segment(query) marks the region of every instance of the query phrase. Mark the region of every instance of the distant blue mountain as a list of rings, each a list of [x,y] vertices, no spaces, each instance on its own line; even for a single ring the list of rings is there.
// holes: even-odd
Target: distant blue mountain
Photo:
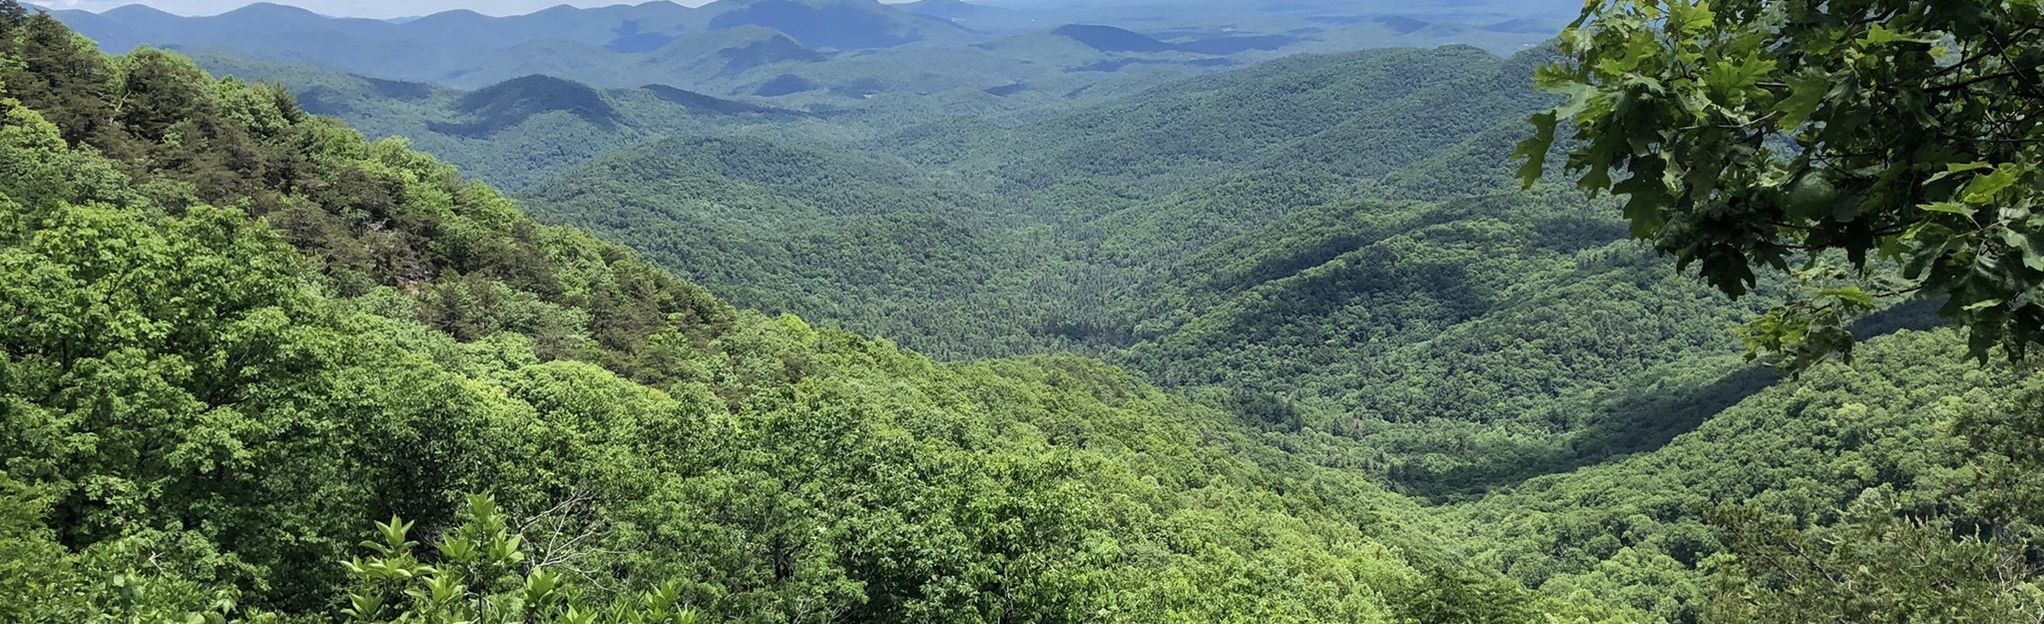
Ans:
[[[805,46],[816,48],[854,49],[886,48],[929,39],[960,39],[968,33],[946,20],[915,14],[870,0],[722,0],[700,9],[712,15],[706,23],[709,29],[724,29],[748,26],[766,27],[786,33]]]
[[[817,90],[820,86],[805,78],[791,74],[783,74],[763,84],[754,90],[753,94],[762,97],[776,97]]]
[[[1299,40],[1295,37],[1283,35],[1235,36],[1210,37],[1180,42],[1168,42],[1122,28],[1098,25],[1070,24],[1051,30],[1052,34],[1069,38],[1101,52],[1127,52],[1146,53],[1178,51],[1212,55],[1228,55],[1255,50],[1261,51],[1276,50]]]
[[[1108,52],[1161,52],[1176,49],[1173,45],[1145,35],[1121,28],[1101,25],[1069,24],[1052,30],[1052,34],[1069,38],[1099,51]]]
[[[763,28],[786,34],[789,44],[732,51],[728,58],[745,67],[790,60],[820,61],[816,48],[848,50],[884,48],[917,42],[968,42],[976,36],[946,19],[916,14],[873,0],[722,0],[697,8],[660,1],[586,9],[563,5],[526,15],[498,17],[461,9],[401,20],[334,18],[296,7],[262,2],[214,16],[181,16],[141,5],[129,5],[97,13],[69,9],[52,13],[111,52],[123,52],[139,45],[236,53],[265,59],[314,64],[360,74],[412,80],[442,81],[463,76],[501,77],[520,67],[625,66],[641,60],[600,58],[602,54],[651,55],[682,39],[725,30]],[[656,67],[617,71],[660,71]]]
[[[556,111],[568,113],[602,127],[614,126],[621,118],[620,113],[596,89],[577,82],[547,76],[533,75],[512,80],[469,93],[455,101],[454,109],[468,117],[468,122],[447,124],[431,124],[429,129],[445,134],[470,137],[484,137],[503,129],[514,127],[537,115]]]

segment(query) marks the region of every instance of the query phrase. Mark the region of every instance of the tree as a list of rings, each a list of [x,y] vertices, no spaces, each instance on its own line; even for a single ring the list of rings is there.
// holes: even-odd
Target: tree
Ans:
[[[419,543],[408,538],[413,523],[397,518],[375,525],[382,540],[361,542],[372,554],[343,563],[356,582],[341,613],[352,623],[495,623],[598,624],[693,624],[702,618],[670,583],[637,596],[614,596],[607,605],[541,562],[529,561],[524,537],[512,529],[492,497],[469,494],[460,525],[442,535],[432,544],[438,560],[434,565],[422,562],[416,552]]]
[[[1905,517],[1888,488],[1869,489],[1848,509],[1837,527],[1802,532],[1783,520],[1745,509],[1721,509],[1711,512],[1711,521],[1724,528],[1728,557],[1722,558],[1709,610],[1711,621],[1760,623],[1831,622],[1886,623],[2033,622],[2044,613],[2044,597],[2020,540],[1975,534],[1944,517],[1921,520]]]
[[[1801,275],[1824,283],[1752,324],[1748,343],[1797,367],[1852,347],[1845,324],[1888,294],[1948,299],[1941,314],[1969,331],[1973,355],[1984,358],[1998,344],[2015,360],[2044,339],[2044,169],[2044,20],[2037,0],[1791,2],[1782,0],[1599,0],[1560,36],[1563,60],[1536,73],[1537,85],[1567,96],[1566,103],[1532,118],[1537,134],[1520,145],[1523,183],[1537,181],[1563,121],[1574,129],[1564,164],[1585,190],[1623,195],[1631,230],[1686,266],[1696,265],[1707,282],[1736,298],[1755,286],[1757,269],[1803,263]]]
[[[39,12],[24,17],[12,7],[0,4],[0,47],[10,59],[0,65],[0,82],[4,82],[10,96],[41,112],[63,130],[65,140],[73,144],[96,140],[104,151],[116,151],[112,137],[116,107],[111,103],[115,85],[115,70],[91,41],[77,35],[50,14]]]

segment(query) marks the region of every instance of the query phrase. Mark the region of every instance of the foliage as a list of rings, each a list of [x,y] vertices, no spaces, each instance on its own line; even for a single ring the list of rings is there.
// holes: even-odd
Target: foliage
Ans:
[[[1861,622],[2013,622],[2033,619],[2044,610],[2044,590],[2036,586],[2035,573],[2023,560],[2027,553],[1991,537],[1964,534],[1947,519],[1917,520],[1899,516],[1895,510],[1880,509],[1884,492],[1871,489],[1851,510],[1841,526],[1816,539],[1772,519],[1734,516],[1721,519],[1732,528],[1730,549],[1740,557],[1728,563],[1712,611],[1713,620],[1731,622],[1802,622],[1827,620]]]
[[[2031,1],[1802,3],[1741,0],[1712,2],[1592,1],[1559,44],[1566,60],[1539,73],[1541,87],[1568,96],[1568,102],[1532,118],[1538,132],[1520,147],[1527,184],[1537,179],[1562,122],[1574,130],[1566,161],[1583,189],[1624,195],[1633,233],[1699,271],[1710,284],[1736,297],[1756,285],[1756,270],[1845,259],[1861,286],[1834,287],[1782,308],[1755,324],[1752,343],[1799,366],[1851,346],[1841,326],[1880,294],[1908,294],[1945,301],[1943,315],[1969,330],[1973,354],[1984,358],[1997,345],[2019,360],[2044,334],[2044,303],[2035,299],[2044,271],[2037,203],[2044,194],[2044,46],[2044,13]]]
[[[1781,313],[1763,335],[1866,339],[1855,367],[1819,365],[1787,380],[1739,362],[1734,324],[1761,312],[1665,268],[1606,206],[1549,185],[1510,193],[1505,150],[1525,132],[1518,118],[1554,103],[1530,88],[1542,51],[1501,59],[1465,47],[1301,57],[1029,116],[929,120],[912,104],[875,117],[782,114],[658,89],[602,90],[540,77],[467,94],[287,67],[276,76],[322,87],[301,105],[279,87],[210,79],[182,57],[149,48],[107,59],[48,18],[9,12],[0,47],[0,450],[0,619],[35,621],[825,621],[1630,622],[2035,619],[2038,376],[2020,369],[1966,363],[1954,332],[1914,333],[1923,305],[1881,309],[1852,268],[1810,267],[1836,317]],[[534,223],[515,202],[397,140],[371,141],[306,107],[381,119],[427,146],[525,178],[649,138],[528,191],[534,214],[638,247],[666,270],[586,233]],[[953,361],[936,360],[783,312],[897,338]],[[736,309],[676,273],[769,314]],[[1751,288],[1773,294],[1787,282],[1755,275]],[[359,545],[366,519],[391,518]],[[911,117],[915,127],[865,140]]]
[[[1939,496],[1908,471],[1848,479],[1829,473],[1741,473],[1735,468],[1795,456],[1797,436],[1682,443],[1686,435],[1729,417],[1756,431],[1795,431],[1803,412],[1775,397],[1825,382],[1786,381],[1740,364],[1733,327],[1763,311],[1668,270],[1646,246],[1624,242],[1625,224],[1599,206],[1545,185],[1529,195],[1509,192],[1503,153],[1518,136],[1514,117],[1547,105],[1526,79],[1542,55],[1486,62],[1452,51],[1371,53],[1296,60],[1184,82],[1134,98],[1010,128],[939,122],[892,137],[879,146],[946,175],[904,176],[892,164],[694,141],[632,154],[548,184],[535,210],[612,234],[686,270],[721,273],[712,286],[749,302],[813,291],[823,302],[783,304],[957,358],[1022,349],[1090,349],[1224,410],[1294,456],[1438,500],[1499,506],[1470,524],[1514,530],[1484,531],[1469,540],[1495,566],[1553,596],[1597,596],[1673,621],[1706,618],[1727,530],[1704,521],[1708,475],[1735,474],[1746,491],[1794,493],[1801,529],[1847,533],[1857,527],[1840,513],[1861,490],[1887,484],[1912,495]],[[806,215],[940,210],[974,216],[985,204],[1023,223],[978,220],[970,235],[929,241],[932,232],[847,227]],[[764,267],[773,247],[737,247],[777,225],[848,251],[858,259]],[[1870,300],[1835,322],[1862,339],[1926,325],[1907,309],[1854,324]],[[1918,430],[1920,449],[1881,447],[1898,464],[1944,461],[1957,439]],[[1684,464],[1675,475],[1648,468],[1613,479],[1592,470],[1631,455]],[[1513,492],[1544,480],[1564,480],[1585,491],[1547,506]],[[1866,401],[1894,419],[1914,415],[1904,394],[1866,390]],[[1861,361],[1884,375],[1916,375],[1913,359]],[[1676,496],[1651,502],[1650,521],[1632,518],[1633,501],[1664,490]],[[1988,392],[2009,382],[1961,377],[1960,387]],[[897,253],[894,240],[920,240],[934,254]],[[1002,192],[987,198],[951,184],[962,179]],[[984,299],[1011,280],[1029,286],[1014,296]],[[1949,353],[1920,346],[1920,360],[1954,363]],[[914,308],[913,326],[881,310]],[[1782,279],[1753,285],[1768,294],[1787,290]]]
[[[1480,557],[1529,585],[1563,595],[1584,589],[1676,621],[1865,621],[1878,615],[1900,621],[2026,621],[2035,617],[2039,571],[2027,554],[2035,549],[2035,510],[2006,506],[2010,494],[2036,491],[2022,472],[2001,469],[2011,461],[1982,442],[2020,432],[2037,414],[2029,406],[2040,377],[2000,367],[1984,370],[1964,360],[1964,347],[1948,329],[1932,333],[1906,332],[1869,342],[1853,366],[1831,363],[1810,369],[1797,381],[1759,390],[1658,450],[1524,482],[1460,507],[1476,542],[1491,544]],[[1973,425],[1981,418],[2012,420],[2007,427]]]
[[[946,365],[841,331],[734,309],[612,245],[527,220],[509,200],[396,141],[368,142],[331,120],[307,115],[274,88],[209,79],[179,56],[147,49],[116,60],[23,42],[70,37],[53,19],[27,16],[0,37],[6,118],[0,130],[0,456],[1,612],[34,620],[257,621],[657,618],[750,622],[895,621],[1320,621],[1517,620],[1622,621],[1628,613],[1535,595],[1496,574],[1468,567],[1408,499],[1274,450],[1217,411],[1165,393],[1109,365],[1070,356]],[[82,133],[51,122],[141,96],[155,103]],[[401,517],[383,525],[364,557],[350,559],[362,519]],[[411,543],[414,529],[434,543],[430,553]],[[48,70],[57,57],[89,71]]]
[[[345,563],[356,586],[341,612],[348,622],[371,623],[393,622],[434,624],[439,622],[585,624],[693,624],[701,620],[700,613],[681,603],[679,591],[670,584],[603,606],[587,605],[578,587],[549,565],[554,561],[528,562],[528,550],[491,497],[471,494],[459,519],[461,524],[445,532],[432,545],[438,564],[423,564],[416,552],[419,543],[408,539],[414,524],[395,518],[375,525],[381,541],[369,540],[360,545],[371,554]]]

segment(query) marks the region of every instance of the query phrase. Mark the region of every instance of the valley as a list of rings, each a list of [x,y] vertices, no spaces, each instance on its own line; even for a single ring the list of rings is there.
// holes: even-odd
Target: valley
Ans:
[[[758,0],[555,9],[517,17],[458,11],[400,20],[334,17],[272,3],[196,18],[145,7],[40,12],[3,0],[0,129],[0,381],[0,555],[0,619],[50,623],[91,614],[232,621],[404,621],[411,616],[572,622],[590,606],[617,622],[1570,622],[2010,621],[2044,612],[2038,576],[2036,426],[2044,382],[2020,356],[2025,311],[1989,358],[1959,314],[2029,304],[1955,291],[1848,292],[1821,235],[1792,240],[1817,250],[1726,295],[1720,257],[1669,259],[1736,236],[1680,247],[1642,233],[1637,193],[1599,194],[1576,150],[1607,149],[1586,120],[1557,141],[1540,116],[1605,112],[1549,74],[1573,59],[1556,40],[1580,2],[1182,2]],[[1755,336],[1816,284],[1867,309],[1833,321],[1858,345],[1840,357],[1780,368]],[[1789,218],[1850,219],[1844,199],[1810,211],[1797,185]],[[2042,185],[2013,173],[1981,205]],[[1891,255],[1931,227],[1880,233]],[[173,566],[131,572],[142,552]],[[1523,148],[1543,131],[1559,153]],[[489,555],[462,545],[496,533]]]

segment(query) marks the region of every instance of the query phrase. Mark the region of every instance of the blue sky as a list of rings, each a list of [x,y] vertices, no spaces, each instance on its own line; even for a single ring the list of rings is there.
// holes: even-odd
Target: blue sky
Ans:
[[[601,6],[624,3],[635,4],[644,0],[270,0],[282,4],[291,4],[329,15],[381,18],[422,15],[450,9],[465,8],[488,14],[503,15],[528,13],[563,3],[581,6]],[[174,13],[189,15],[208,15],[221,13],[249,4],[255,0],[27,0],[32,4],[61,9],[80,9],[100,11],[127,4],[141,4]],[[709,0],[680,0],[682,4],[701,5]]]

